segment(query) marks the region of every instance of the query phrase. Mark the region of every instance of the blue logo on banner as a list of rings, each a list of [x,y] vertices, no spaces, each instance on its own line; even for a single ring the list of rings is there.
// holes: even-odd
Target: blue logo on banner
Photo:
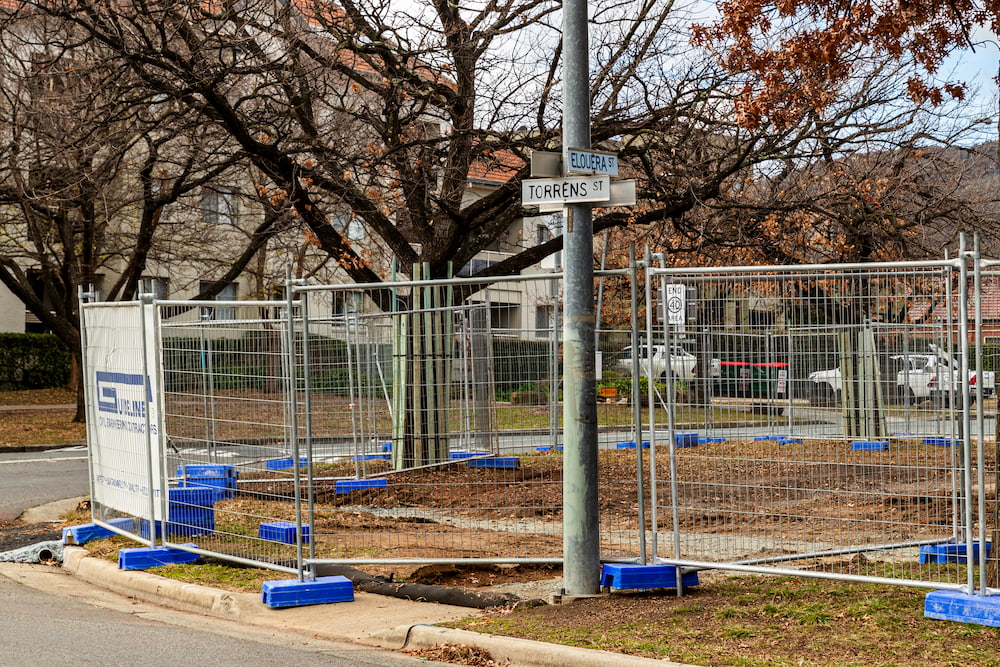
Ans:
[[[151,396],[143,375],[101,371],[96,371],[97,403],[99,412],[107,413],[122,417],[132,417],[145,418],[147,402],[151,401]]]

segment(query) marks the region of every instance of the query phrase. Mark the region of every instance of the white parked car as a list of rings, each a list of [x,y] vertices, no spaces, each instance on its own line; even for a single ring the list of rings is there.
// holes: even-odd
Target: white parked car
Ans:
[[[662,381],[666,380],[666,373],[668,358],[672,377],[679,380],[687,380],[694,379],[697,362],[697,357],[679,344],[671,345],[668,353],[666,344],[655,344],[651,346],[642,343],[639,348],[639,362],[640,374],[647,377],[652,376],[655,380]],[[631,372],[633,360],[632,347],[627,345],[622,351],[616,365],[619,371],[625,373]],[[711,372],[713,377],[719,377],[719,359],[713,359]]]
[[[961,396],[960,368],[958,361],[936,346],[932,346],[932,353],[897,355],[890,357],[897,364],[896,385],[901,399],[910,403],[930,399],[945,399],[954,391],[957,396]],[[839,399],[842,388],[841,372],[839,367],[810,373],[809,379],[835,397]],[[982,380],[984,396],[991,396],[995,391],[995,373],[991,371],[984,371]],[[970,392],[974,394],[979,379],[975,371],[970,369],[967,385]]]

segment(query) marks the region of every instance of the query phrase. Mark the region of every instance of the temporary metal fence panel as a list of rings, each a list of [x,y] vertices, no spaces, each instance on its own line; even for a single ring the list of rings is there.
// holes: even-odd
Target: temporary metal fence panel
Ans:
[[[334,337],[345,342],[347,364],[341,367],[344,385],[335,393],[323,380],[335,369],[312,354],[305,355],[299,424],[309,424],[302,434],[315,456],[307,518],[312,534],[308,562],[557,562],[561,557],[561,469],[557,414],[552,414],[552,393],[559,390],[552,321],[537,312],[552,313],[550,277],[508,282],[485,288],[461,281],[418,281],[394,285],[390,308],[372,309],[383,287],[327,286],[296,289],[309,314],[304,335],[311,345]],[[329,303],[359,303],[358,312],[324,314]],[[350,444],[346,450],[329,451],[320,443],[340,439]],[[327,401],[328,409],[316,410],[320,401]]]
[[[81,304],[88,431],[92,511],[95,521],[104,524],[118,518],[117,528],[136,537],[149,538],[148,527],[150,519],[163,519],[162,448],[162,427],[158,377],[156,373],[154,310],[137,302],[108,304]],[[148,530],[141,530],[144,522]]]
[[[978,586],[980,591],[1000,592],[1000,533],[1000,437],[1000,417],[997,410],[988,411],[985,404],[980,403],[980,409],[976,410],[974,432],[982,434],[974,474],[970,475],[973,484],[974,510],[978,518],[974,541],[988,548],[978,550],[979,579]],[[973,373],[987,381],[992,377],[993,381],[1000,370],[1000,347],[998,338],[1000,317],[1000,262],[993,260],[980,260],[980,269],[973,274],[972,310],[976,348],[975,364],[971,366]],[[993,417],[988,423],[986,416]]]
[[[83,308],[87,372],[95,381],[88,399],[94,466],[95,517],[134,516],[134,535],[231,559],[297,573],[316,563],[558,562],[562,555],[559,275],[504,279],[487,287],[470,280],[418,281],[375,286],[290,286],[289,300],[278,302],[155,302],[157,317],[142,318],[139,304]],[[982,316],[969,334],[969,304],[980,304],[979,277],[958,261],[836,267],[785,267],[670,270],[645,264],[604,274],[598,393],[601,555],[603,559],[881,580],[932,586],[969,588],[972,567],[952,553],[984,530],[986,474],[996,474],[992,456],[983,459],[984,399],[967,391],[970,371],[987,383],[968,343],[983,335]],[[100,401],[114,395],[129,421],[128,440],[107,431]],[[98,371],[106,379],[148,377],[147,408],[133,388],[97,384]],[[121,322],[97,314],[121,312]]]
[[[650,312],[678,292],[688,301],[682,315],[648,318],[645,337],[675,351],[662,367],[659,410],[649,424],[652,526],[649,559],[675,563],[760,571],[801,570],[813,575],[894,580],[944,587],[966,585],[972,568],[922,553],[922,546],[968,542],[973,522],[968,462],[976,455],[961,405],[969,396],[966,333],[964,275],[959,262],[930,262],[879,266],[734,268],[691,271],[649,268],[645,278],[658,304],[646,304]],[[691,369],[684,359],[712,360]]]
[[[301,574],[300,535],[296,520],[301,511],[301,496],[295,493],[299,472],[294,451],[294,375],[289,341],[288,304],[284,302],[197,302],[157,301],[160,316],[160,355],[163,377],[164,424],[167,443],[164,470],[170,488],[170,503],[174,510],[169,523],[161,528],[165,545],[178,546],[195,544],[198,552]]]

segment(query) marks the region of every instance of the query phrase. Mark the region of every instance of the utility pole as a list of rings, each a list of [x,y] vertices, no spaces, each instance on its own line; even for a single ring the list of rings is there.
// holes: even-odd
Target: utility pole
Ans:
[[[564,446],[563,518],[564,552],[563,593],[568,596],[592,595],[600,591],[600,546],[599,541],[597,432],[593,250],[593,222],[590,204],[567,204],[564,232],[564,412],[563,442]],[[591,147],[590,124],[588,10],[586,0],[563,0],[563,174],[567,173],[566,155],[570,148],[587,149]]]

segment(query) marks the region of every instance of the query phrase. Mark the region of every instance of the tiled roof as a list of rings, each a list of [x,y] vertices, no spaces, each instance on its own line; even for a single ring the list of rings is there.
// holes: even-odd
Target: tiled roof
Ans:
[[[501,149],[479,155],[470,166],[469,173],[469,178],[501,184],[510,181],[525,165],[525,161],[509,150]]]
[[[925,296],[915,298],[909,310],[907,318],[909,322],[930,322],[943,323],[947,321],[948,315],[947,306],[943,297],[935,300]],[[983,321],[991,321],[1000,320],[1000,279],[992,278],[982,280],[980,301]],[[957,321],[959,317],[959,309],[958,294],[953,294],[952,299],[953,303],[952,316],[953,321]],[[975,302],[970,293],[967,316],[969,322],[975,319]]]

